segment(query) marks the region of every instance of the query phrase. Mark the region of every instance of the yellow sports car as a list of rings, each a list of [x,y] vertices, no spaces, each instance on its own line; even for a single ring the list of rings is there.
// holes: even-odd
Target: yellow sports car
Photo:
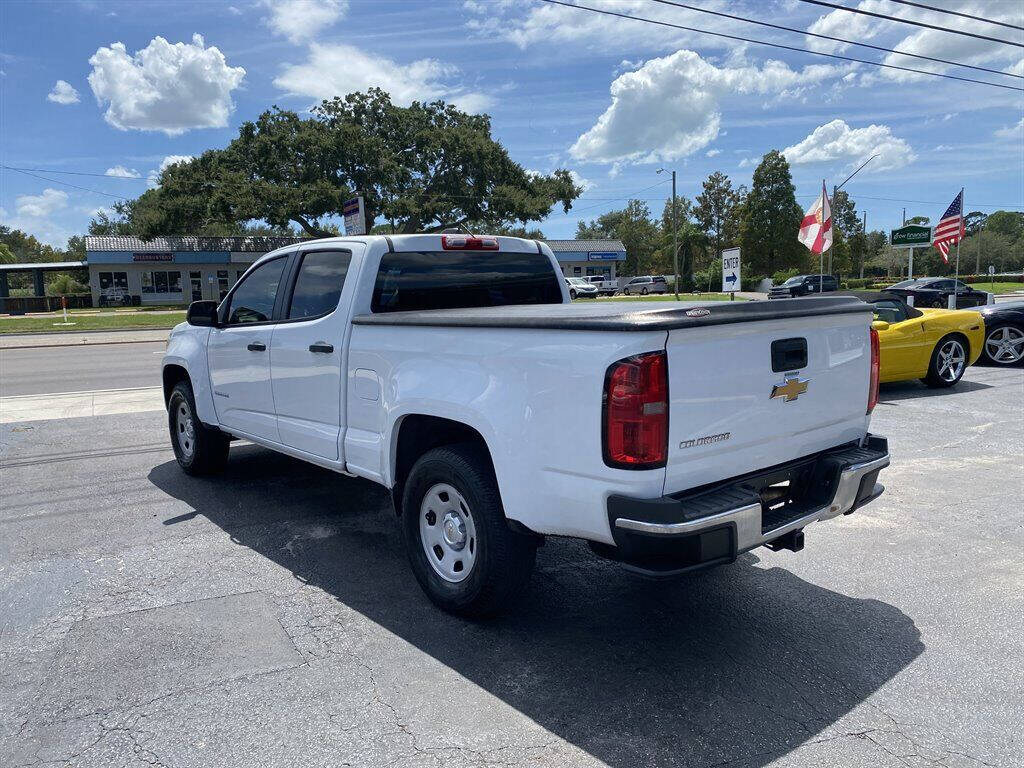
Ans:
[[[880,345],[880,382],[893,382],[919,378],[930,387],[951,387],[959,381],[968,365],[974,364],[982,353],[984,342],[984,323],[978,312],[968,310],[920,309],[908,305],[898,296],[883,292],[848,292],[873,306],[874,312],[873,328],[877,331]]]

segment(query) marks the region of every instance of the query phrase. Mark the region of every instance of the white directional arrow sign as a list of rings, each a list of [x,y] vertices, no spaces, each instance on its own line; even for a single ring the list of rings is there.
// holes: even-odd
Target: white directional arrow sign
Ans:
[[[741,290],[741,253],[739,248],[733,248],[722,251],[722,292],[735,292]]]

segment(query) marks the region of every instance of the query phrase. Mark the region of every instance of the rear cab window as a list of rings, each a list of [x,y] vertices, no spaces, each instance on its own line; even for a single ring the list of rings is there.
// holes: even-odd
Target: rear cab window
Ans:
[[[431,251],[427,252],[390,252],[383,255],[373,291],[371,310],[375,313],[533,304],[562,304],[561,274],[555,272],[548,257],[541,253],[454,251]]]

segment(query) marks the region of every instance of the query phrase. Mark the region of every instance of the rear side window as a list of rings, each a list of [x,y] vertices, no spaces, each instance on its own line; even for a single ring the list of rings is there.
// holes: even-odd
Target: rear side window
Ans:
[[[269,321],[272,317],[278,288],[287,259],[280,257],[262,264],[244,278],[237,286],[231,296],[229,306],[228,323],[233,325]]]
[[[287,315],[287,319],[302,319],[323,316],[333,311],[337,306],[348,269],[351,257],[348,252],[334,251],[308,253],[304,255],[298,272]]]
[[[382,258],[374,289],[371,308],[376,313],[401,311],[534,304],[562,304],[561,275],[555,272],[548,257],[540,253],[445,251],[434,252],[387,253]]]

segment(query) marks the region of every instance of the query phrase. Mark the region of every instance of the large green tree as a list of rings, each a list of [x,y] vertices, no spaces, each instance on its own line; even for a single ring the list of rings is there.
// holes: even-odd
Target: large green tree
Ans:
[[[336,234],[329,222],[341,214],[342,202],[358,193],[364,197],[368,226],[380,218],[396,232],[436,231],[446,226],[472,225],[483,228],[521,225],[544,218],[556,203],[567,212],[582,190],[564,168],[547,175],[531,173],[510,158],[504,147],[492,137],[488,115],[471,115],[441,101],[397,107],[385,91],[375,88],[322,102],[308,118],[277,107],[242,125],[238,136],[226,148],[207,151],[194,160],[169,166],[160,176],[160,186],[141,195],[128,212],[134,230],[141,235],[208,233],[212,226],[262,220],[277,228],[294,224],[313,237]]]
[[[626,260],[620,273],[624,275],[635,275],[655,270],[665,271],[665,266],[662,259],[655,263],[655,259],[661,239],[661,232],[659,226],[651,217],[650,209],[643,201],[632,199],[627,202],[626,208],[608,212],[589,222],[579,221],[577,227],[576,239],[618,239],[622,241],[627,253]]]
[[[746,275],[771,275],[780,270],[792,268],[804,268],[808,262],[807,251],[797,239],[803,212],[797,204],[788,162],[777,149],[764,155],[754,172],[751,188],[743,207],[741,226],[741,239]]]
[[[731,181],[725,174],[716,171],[704,181],[702,194],[696,197],[695,216],[713,249],[712,258],[718,260],[722,250],[733,245],[738,241],[740,225],[739,213],[742,200],[742,189],[734,189]]]

